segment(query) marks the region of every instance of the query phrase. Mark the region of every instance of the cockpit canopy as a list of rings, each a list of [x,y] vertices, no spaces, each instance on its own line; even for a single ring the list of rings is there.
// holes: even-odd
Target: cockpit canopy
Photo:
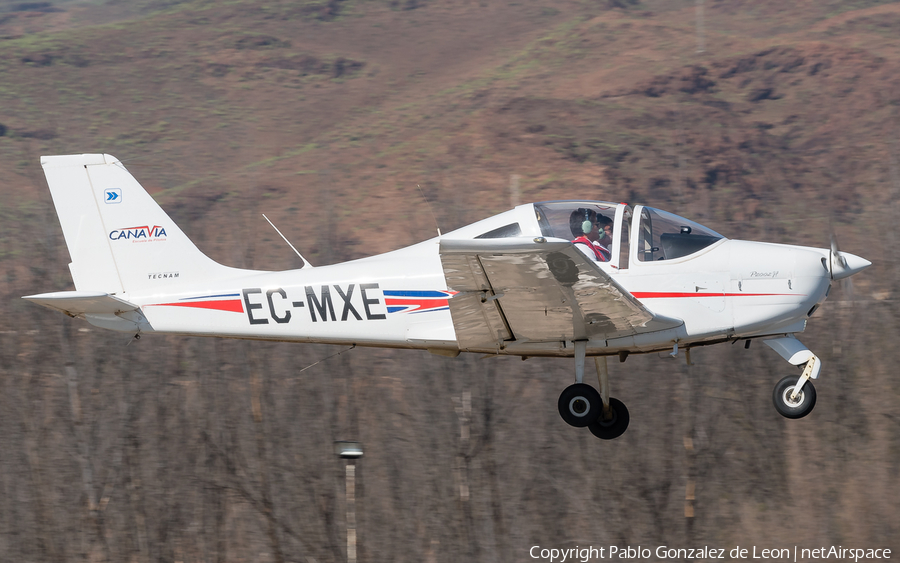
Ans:
[[[571,241],[586,233],[583,224],[588,221],[593,226],[591,238],[604,247],[609,261],[602,264],[621,270],[640,263],[676,260],[690,256],[724,239],[722,235],[698,223],[663,210],[638,205],[633,208],[629,204],[600,201],[550,201],[524,205],[472,224],[448,234],[449,238],[487,239],[540,236]],[[609,222],[613,228],[609,233]],[[609,237],[604,237],[603,229]]]
[[[659,209],[642,206],[637,206],[634,210],[626,204],[596,201],[558,201],[533,204],[541,232],[544,236],[571,240],[581,235],[578,219],[583,215],[585,220],[606,217],[613,221],[613,233],[611,239],[612,262],[619,268],[628,268],[629,257],[641,262],[672,260],[689,256],[723,239],[722,235],[698,223]],[[638,217],[638,225],[633,224],[633,216]],[[635,238],[633,247],[628,242]]]

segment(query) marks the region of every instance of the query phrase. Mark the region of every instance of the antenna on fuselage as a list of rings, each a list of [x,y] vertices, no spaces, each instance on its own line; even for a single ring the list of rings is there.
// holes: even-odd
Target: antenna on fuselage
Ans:
[[[272,227],[301,259],[304,264],[301,269],[313,268],[312,264],[306,259],[300,253],[274,224],[265,214],[261,214]]]
[[[424,193],[419,184],[417,184],[417,188],[418,188],[432,216],[436,226],[437,233],[439,238],[442,234],[439,227],[435,216],[431,207],[430,203]]]

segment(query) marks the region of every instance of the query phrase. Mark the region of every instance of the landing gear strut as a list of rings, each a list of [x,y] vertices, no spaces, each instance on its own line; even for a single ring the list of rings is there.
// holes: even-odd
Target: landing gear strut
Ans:
[[[559,413],[565,422],[576,427],[588,427],[592,434],[601,439],[613,439],[622,435],[628,427],[630,417],[627,409],[622,402],[609,396],[609,385],[606,357],[595,358],[600,392],[583,382],[586,347],[586,341],[575,342],[576,383],[566,388],[560,396],[558,403]]]
[[[778,353],[791,364],[799,366],[805,364],[804,369],[800,377],[788,376],[780,380],[776,385],[773,391],[773,402],[776,409],[782,416],[793,419],[802,418],[811,412],[816,402],[816,390],[810,380],[817,378],[821,368],[821,360],[794,337],[787,337],[765,340],[764,342]]]

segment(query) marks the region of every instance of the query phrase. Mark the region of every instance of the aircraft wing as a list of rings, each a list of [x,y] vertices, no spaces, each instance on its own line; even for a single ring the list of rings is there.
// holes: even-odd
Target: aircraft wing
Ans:
[[[683,321],[654,314],[621,287],[570,242],[562,239],[508,239],[440,240],[440,254],[448,289],[458,292],[449,301],[451,315],[460,348],[464,350],[496,350],[520,342],[551,342],[608,339],[681,326]]]

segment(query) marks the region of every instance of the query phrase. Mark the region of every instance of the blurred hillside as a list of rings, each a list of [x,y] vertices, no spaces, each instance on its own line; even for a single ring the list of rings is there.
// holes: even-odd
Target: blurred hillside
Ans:
[[[360,439],[367,453],[357,466],[359,561],[527,561],[531,546],[888,547],[900,554],[900,384],[896,375],[900,240],[900,3],[875,1],[539,0],[118,1],[0,2],[0,453],[0,561],[346,561],[344,468],[331,451],[333,440]],[[719,346],[694,352],[694,366],[644,355],[612,366],[613,394],[630,406],[632,425],[621,439],[607,444],[566,426],[555,411],[556,397],[571,380],[571,361],[437,357],[426,353],[355,349],[299,371],[343,349],[335,347],[156,337],[135,342],[27,304],[20,295],[72,288],[65,245],[39,163],[40,155],[103,152],[118,156],[205,253],[231,267],[296,268],[299,260],[259,215],[265,212],[316,266],[386,251],[434,236],[435,226],[421,187],[443,232],[507,209],[518,201],[587,198],[652,204],[696,220],[730,237],[825,247],[834,233],[843,248],[875,263],[848,288],[837,287],[801,338],[824,362],[817,409],[802,421],[785,421],[771,406],[771,386],[791,370],[766,346]]]

